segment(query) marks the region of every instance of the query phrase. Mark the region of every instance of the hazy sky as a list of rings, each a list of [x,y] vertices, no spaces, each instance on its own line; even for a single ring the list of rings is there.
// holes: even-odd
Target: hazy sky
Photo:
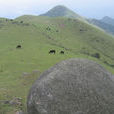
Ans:
[[[93,18],[102,18],[104,16],[109,16],[114,18],[114,0],[0,0],[0,17],[4,17],[13,18],[17,17],[21,15],[28,14],[38,15],[43,13],[55,6],[58,5],[64,5],[71,9],[77,13],[83,16]]]

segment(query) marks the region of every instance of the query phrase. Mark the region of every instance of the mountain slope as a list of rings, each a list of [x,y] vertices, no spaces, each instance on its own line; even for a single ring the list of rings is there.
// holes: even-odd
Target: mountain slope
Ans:
[[[79,15],[72,11],[66,7],[61,5],[59,5],[55,7],[48,11],[47,13],[40,15],[41,16],[56,17],[65,17],[70,18],[79,19],[85,22],[88,21],[88,22],[97,26],[101,28],[107,32],[113,34],[114,34],[114,25],[113,27],[114,20],[108,17],[104,17],[102,20],[92,19],[87,19],[87,20]]]
[[[63,17],[59,17],[53,18],[45,16],[29,16],[25,15],[18,18],[14,20],[4,20],[0,21],[1,26],[0,29],[0,66],[0,100],[13,100],[14,96],[22,98],[22,107],[18,106],[13,107],[9,105],[0,103],[0,114],[15,114],[15,108],[24,110],[26,106],[25,106],[27,94],[30,87],[34,81],[39,75],[41,73],[58,62],[70,58],[85,58],[90,59],[96,61],[104,66],[109,71],[114,74],[114,38],[102,31],[78,19],[71,19]],[[56,54],[49,54],[49,50],[56,50]],[[20,49],[16,49],[17,45],[21,45],[23,47]],[[64,51],[66,54],[60,54],[60,51]]]
[[[47,13],[40,15],[41,16],[55,17],[63,17],[76,18],[82,19],[82,17],[69,9],[64,6],[60,5],[58,6],[57,6],[48,11]]]
[[[114,26],[110,24],[107,23],[109,22],[106,23],[100,20],[94,19],[88,19],[88,22],[101,28],[107,32],[113,34],[114,34]]]
[[[102,21],[103,22],[111,25],[114,26],[114,19],[107,16],[106,16],[99,21]]]

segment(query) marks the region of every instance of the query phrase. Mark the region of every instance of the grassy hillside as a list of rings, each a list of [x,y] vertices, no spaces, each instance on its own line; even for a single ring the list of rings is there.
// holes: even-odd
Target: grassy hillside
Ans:
[[[0,75],[0,100],[11,100],[15,97],[21,97],[23,105],[21,106],[13,106],[6,104],[0,103],[0,114],[15,114],[15,111],[22,108],[24,110],[26,106],[26,97],[29,89],[36,78],[44,71],[58,62],[70,58],[87,58],[96,61],[101,64],[109,71],[114,74],[114,38],[100,30],[88,24],[77,19],[64,18],[60,17],[56,18],[52,18],[40,16],[23,16],[14,20],[0,19]],[[49,54],[49,51],[52,49],[56,50],[56,54]],[[23,47],[20,49],[16,49],[17,45],[21,45]],[[63,55],[58,53],[63,50],[66,53]]]

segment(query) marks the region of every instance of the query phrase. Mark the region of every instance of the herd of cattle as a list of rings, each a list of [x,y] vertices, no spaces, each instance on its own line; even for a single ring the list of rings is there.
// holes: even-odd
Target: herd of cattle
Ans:
[[[55,54],[56,52],[56,50],[51,50],[50,49],[49,54]],[[17,49],[21,49],[23,47],[21,45],[17,45],[16,47]],[[65,52],[64,51],[60,51],[60,54],[64,54]]]
[[[50,49],[49,54],[55,54],[56,52],[56,50],[51,50]],[[60,54],[64,54],[65,52],[64,51],[60,51]]]

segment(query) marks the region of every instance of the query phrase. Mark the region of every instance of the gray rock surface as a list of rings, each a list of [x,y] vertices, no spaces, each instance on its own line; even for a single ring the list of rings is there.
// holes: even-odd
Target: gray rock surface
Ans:
[[[104,68],[95,62],[85,59],[68,59],[70,60],[63,61],[60,63],[51,68],[42,74],[38,80],[34,83],[29,93],[27,102],[27,106],[28,114],[114,114],[114,81],[111,74],[104,69]]]
[[[24,112],[20,110],[21,111],[17,111],[16,114],[26,114]]]

